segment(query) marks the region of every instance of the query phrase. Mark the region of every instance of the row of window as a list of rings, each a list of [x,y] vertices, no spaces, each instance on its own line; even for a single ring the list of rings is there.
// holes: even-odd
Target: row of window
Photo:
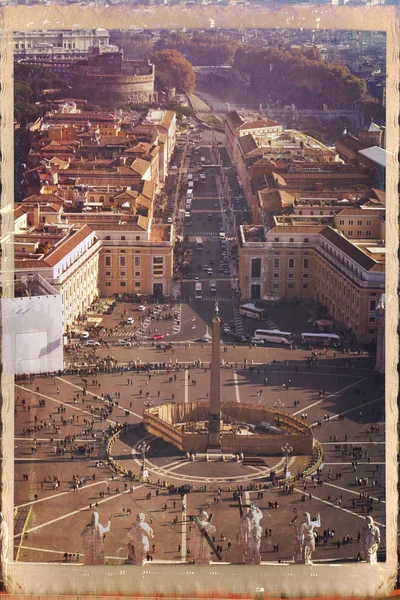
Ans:
[[[105,240],[110,241],[111,241],[111,236],[107,236],[106,235]],[[126,236],[121,236],[120,239],[122,241],[126,241]],[[140,236],[136,236],[135,239],[135,241],[140,241]]]
[[[352,220],[348,220],[347,224],[348,226],[352,226],[354,225],[354,221]],[[370,226],[372,225],[372,221],[370,220],[366,220],[365,224],[366,226]],[[363,226],[363,220],[357,220],[357,226]],[[345,225],[345,221],[343,220],[339,220],[339,224],[344,226]]]
[[[260,278],[262,269],[261,268],[261,258],[252,259],[251,266],[251,278]],[[289,258],[287,263],[288,269],[295,269],[295,258]],[[273,258],[273,269],[280,269],[280,258]],[[302,264],[304,269],[308,269],[310,267],[310,263],[308,258],[303,258]]]
[[[126,287],[126,282],[124,281],[120,281],[122,282],[119,282],[120,287]],[[113,282],[108,281],[105,283],[106,287],[111,287],[112,283]],[[141,284],[140,282],[135,282],[135,288],[140,288]]]
[[[348,230],[347,233],[347,237],[352,237],[354,233],[353,230]],[[357,230],[356,233],[356,234],[358,237],[362,237],[363,236],[363,232],[361,230]],[[367,237],[371,237],[371,232],[372,231],[368,230],[365,232],[365,236]]]
[[[119,259],[119,266],[121,267],[125,267],[127,266],[126,261],[126,257],[124,256],[120,256]],[[134,266],[137,267],[141,267],[141,257],[139,256],[135,256],[134,259]],[[105,266],[112,266],[112,256],[106,256],[105,259]],[[154,256],[153,261],[153,265],[155,265],[160,264],[160,263],[156,262],[155,261],[159,258]],[[161,265],[162,263],[163,265],[163,258],[161,256]]]
[[[273,273],[273,279],[279,279],[281,275],[280,273]],[[288,273],[287,276],[288,279],[294,279],[295,275],[294,273]],[[303,273],[302,275],[302,279],[307,279],[309,278],[309,274],[307,273]]]
[[[279,289],[280,285],[279,283],[274,283],[273,285],[273,289]],[[292,289],[294,288],[294,284],[292,283],[288,283],[287,286],[288,289]],[[303,290],[304,289],[308,289],[308,283],[306,283],[302,285]]]

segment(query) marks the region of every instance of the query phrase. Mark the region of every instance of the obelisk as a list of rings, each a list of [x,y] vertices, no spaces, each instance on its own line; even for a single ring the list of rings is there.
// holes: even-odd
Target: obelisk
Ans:
[[[221,445],[220,436],[222,422],[221,415],[220,390],[220,322],[218,306],[218,300],[215,306],[215,311],[212,323],[212,343],[211,366],[209,415],[209,437],[208,448],[218,449]]]

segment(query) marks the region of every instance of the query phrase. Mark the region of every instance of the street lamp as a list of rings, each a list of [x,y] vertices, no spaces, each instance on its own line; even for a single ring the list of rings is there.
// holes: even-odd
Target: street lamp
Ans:
[[[283,410],[284,404],[280,399],[278,401],[274,402],[273,406],[276,408],[277,412],[277,420],[279,426],[280,424],[280,412],[282,408]]]
[[[150,449],[150,445],[143,441],[139,445],[138,443],[137,450],[141,453],[142,457],[142,472],[143,478],[149,477],[148,476],[148,472],[145,465],[146,453]]]
[[[287,442],[281,449],[286,459],[285,464],[285,478],[289,478],[290,476],[288,461],[289,454],[293,453],[293,449]]]

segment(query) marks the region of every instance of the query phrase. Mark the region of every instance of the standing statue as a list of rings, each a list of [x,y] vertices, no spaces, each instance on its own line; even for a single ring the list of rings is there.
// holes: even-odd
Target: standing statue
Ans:
[[[239,525],[238,540],[242,549],[243,563],[248,564],[260,564],[261,561],[260,548],[262,533],[262,528],[259,523],[263,516],[261,511],[255,504],[251,504],[247,513],[240,518]]]
[[[316,520],[311,520],[310,513],[304,512],[305,520],[295,528],[294,545],[294,561],[298,564],[305,564],[309,565],[312,564],[311,557],[312,554],[315,550],[315,536],[314,527],[321,527],[320,516],[318,513]]]
[[[105,565],[104,544],[105,534],[110,531],[111,521],[111,516],[109,520],[107,527],[103,527],[99,522],[99,516],[98,512],[93,512],[91,520],[82,532],[81,537],[84,549],[85,565]]]
[[[381,540],[381,536],[379,528],[375,525],[372,517],[367,515],[366,519],[366,523],[362,529],[360,539],[361,551],[360,553],[363,560],[370,564],[377,564],[377,553],[379,545]]]
[[[136,522],[132,524],[132,526],[128,534],[128,555],[127,564],[138,564],[142,565],[145,563],[147,554],[149,550],[149,538],[151,539],[154,537],[152,528],[145,522],[145,513],[139,513],[136,518]]]
[[[196,527],[192,527],[191,542],[191,550],[195,564],[211,564],[209,538],[215,533],[216,529],[209,521],[208,513],[202,510],[198,516]]]

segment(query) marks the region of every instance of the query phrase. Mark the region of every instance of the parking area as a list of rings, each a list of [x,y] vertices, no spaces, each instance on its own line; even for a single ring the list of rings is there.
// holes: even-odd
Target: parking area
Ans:
[[[91,311],[85,315],[85,319],[79,322],[78,326],[73,328],[75,335],[70,338],[70,344],[76,344],[80,343],[87,346],[91,346],[107,342],[112,344],[125,342],[129,343],[139,341],[148,340],[152,338],[161,339],[179,333],[181,320],[181,305],[173,302],[162,303],[152,300],[144,300],[141,302],[132,302],[114,301],[103,312]]]

